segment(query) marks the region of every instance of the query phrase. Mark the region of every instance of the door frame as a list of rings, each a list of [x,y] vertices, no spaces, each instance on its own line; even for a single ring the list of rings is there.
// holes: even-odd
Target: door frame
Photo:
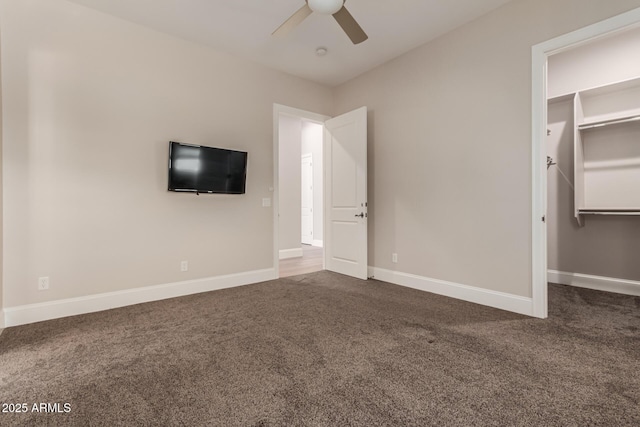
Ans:
[[[274,279],[279,278],[279,214],[280,210],[279,203],[279,122],[281,115],[286,115],[323,125],[323,148],[324,146],[324,122],[332,117],[324,115],[275,103],[273,103],[273,186],[268,190],[272,191],[273,199],[272,207],[273,217],[273,259]],[[325,169],[327,165],[323,161],[323,181],[324,179]],[[323,256],[323,270],[325,267],[324,254]]]
[[[533,316],[541,318],[548,317],[547,251],[547,229],[546,224],[543,220],[547,214],[547,181],[546,158],[547,153],[546,140],[547,118],[547,60],[549,56],[580,46],[604,37],[635,28],[640,27],[640,7],[572,32],[536,45],[532,47],[532,218],[532,306]]]

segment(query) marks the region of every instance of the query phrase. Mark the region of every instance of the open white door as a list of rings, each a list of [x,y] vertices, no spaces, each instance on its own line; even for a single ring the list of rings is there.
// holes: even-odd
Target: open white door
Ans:
[[[362,107],[356,110],[325,121],[325,225],[325,269],[362,279],[367,279],[368,267],[367,244],[367,107]]]

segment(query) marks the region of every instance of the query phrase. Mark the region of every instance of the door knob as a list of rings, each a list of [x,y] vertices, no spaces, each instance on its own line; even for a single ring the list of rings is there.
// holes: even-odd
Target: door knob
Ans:
[[[357,217],[364,218],[365,214],[361,212],[359,215],[357,214],[354,216]]]

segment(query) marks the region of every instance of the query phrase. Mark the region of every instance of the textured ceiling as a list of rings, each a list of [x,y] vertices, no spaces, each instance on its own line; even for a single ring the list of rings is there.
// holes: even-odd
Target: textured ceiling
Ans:
[[[69,0],[159,31],[207,45],[297,76],[331,86],[340,84],[486,13],[508,2],[508,0],[347,0],[345,5],[369,36],[368,40],[358,45],[353,45],[332,17],[314,13],[284,38],[272,37],[271,33],[283,22],[304,4],[303,0]],[[319,58],[315,52],[318,47],[327,47],[328,54]]]

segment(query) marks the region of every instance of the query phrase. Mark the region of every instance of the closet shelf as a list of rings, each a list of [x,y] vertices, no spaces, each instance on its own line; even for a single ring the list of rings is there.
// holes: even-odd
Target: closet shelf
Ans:
[[[579,225],[583,225],[582,218],[588,215],[602,215],[640,217],[640,192],[637,187],[640,182],[640,142],[640,76],[639,76],[633,79],[576,92],[573,105],[574,123],[574,195],[575,217]],[[606,131],[594,130],[606,127]]]
[[[636,216],[640,216],[640,209],[578,209],[578,214],[583,215],[589,214],[596,215],[617,215]]]
[[[583,123],[577,126],[579,130],[587,130],[606,126],[620,124],[628,123],[638,121],[640,121],[640,114],[636,114],[631,116],[621,117],[605,120],[590,122]]]

